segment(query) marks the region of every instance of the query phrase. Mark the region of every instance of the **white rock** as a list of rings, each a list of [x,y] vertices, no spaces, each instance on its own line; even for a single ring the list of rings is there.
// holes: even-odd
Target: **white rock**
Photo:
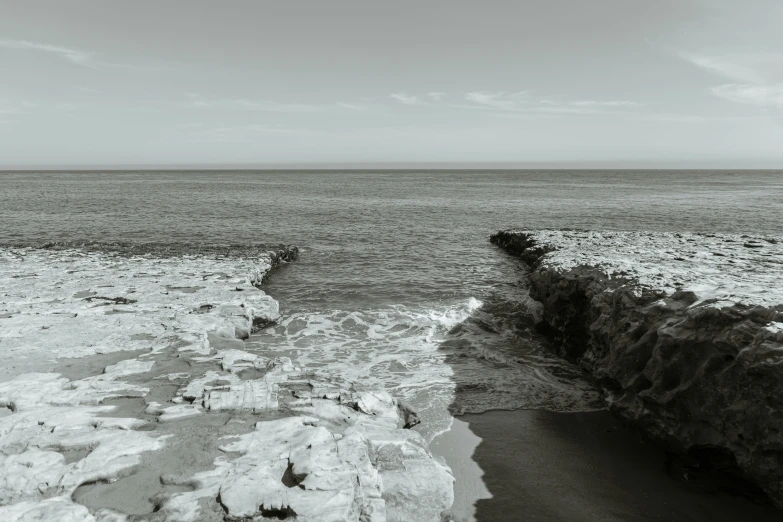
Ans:
[[[52,495],[71,495],[80,484],[100,480],[110,480],[139,463],[141,453],[163,448],[163,438],[155,438],[146,433],[132,430],[145,422],[132,418],[97,417],[114,407],[97,405],[105,398],[116,396],[116,390],[127,386],[113,377],[124,373],[127,369],[141,366],[124,364],[110,369],[106,374],[74,383],[59,375],[42,373],[23,375],[0,385],[0,404],[10,405],[15,413],[0,419],[0,451],[7,456],[0,470],[0,498],[5,503],[42,499]],[[90,449],[89,455],[80,460],[67,464],[62,454],[54,452],[72,449]],[[103,386],[90,386],[98,381]]]
[[[75,357],[126,349],[147,349],[155,353],[171,348],[203,355],[182,354],[197,363],[217,362],[223,371],[209,371],[187,383],[190,374],[163,374],[164,380],[185,381],[170,404],[149,403],[146,411],[164,422],[217,411],[290,412],[293,417],[259,422],[253,432],[232,439],[220,448],[232,455],[216,458],[213,468],[180,480],[195,485],[195,490],[172,495],[164,501],[159,515],[170,521],[199,521],[202,500],[219,498],[232,517],[255,517],[288,509],[301,521],[439,521],[441,512],[450,507],[453,478],[447,468],[431,457],[420,434],[400,429],[397,402],[386,392],[355,392],[352,383],[338,376],[306,371],[288,358],[267,358],[241,350],[255,317],[274,318],[278,313],[277,303],[249,285],[262,279],[269,269],[269,260],[203,259],[195,256],[172,259],[122,258],[82,252],[13,251],[0,248],[0,285],[7,293],[5,304],[13,309],[0,335],[5,357]],[[125,377],[155,371],[155,361],[144,356],[108,366],[102,374],[74,381],[52,373],[28,373],[0,383],[0,407],[8,407],[12,413],[0,418],[0,501],[0,520],[123,521],[125,516],[104,509],[92,514],[69,499],[80,484],[113,480],[140,465],[142,453],[164,449],[166,439],[138,429],[146,423],[140,419],[101,416],[115,409],[103,402],[118,397],[143,397],[149,392],[146,383],[126,382]],[[93,296],[123,297],[137,301],[110,305],[103,299],[83,300],[85,289]],[[84,457],[68,464],[62,452],[87,451]],[[250,368],[263,376],[247,381],[239,376]],[[247,274],[229,278],[230,285],[215,274]]]
[[[279,314],[278,303],[248,283],[232,283],[208,276],[215,272],[265,275],[271,267],[270,257],[265,254],[255,259],[236,259],[189,256],[166,259],[152,259],[140,256],[126,258],[90,252],[0,248],[0,286],[3,290],[5,307],[11,316],[3,319],[2,341],[5,358],[22,356],[44,360],[59,357],[80,357],[97,353],[143,349],[160,350],[180,340],[194,350],[210,349],[203,332],[227,328],[226,334],[232,339],[236,328],[249,332],[253,317],[276,318]],[[96,298],[100,296],[133,299],[134,303],[116,304]],[[214,305],[207,313],[197,313],[203,304]],[[192,294],[171,289],[184,287],[196,289]]]
[[[29,501],[21,502],[8,506],[0,506],[0,520],[7,522],[33,522],[46,521],[69,522],[96,522],[96,518],[90,514],[86,507],[72,502],[66,498],[57,497],[39,501]]]
[[[150,414],[157,415],[160,422],[165,422],[187,418],[199,415],[204,413],[204,409],[201,405],[185,404],[178,404],[166,407],[156,402],[148,403],[148,406],[145,411]]]
[[[256,412],[275,411],[279,408],[278,397],[278,386],[274,383],[269,383],[262,380],[252,380],[222,388],[213,389],[207,393],[204,402],[204,407],[209,411],[230,410],[242,410]]]
[[[560,230],[518,230],[533,235],[538,245],[554,249],[542,258],[540,265],[567,270],[581,265],[598,267],[612,277],[630,277],[643,287],[672,292],[679,290],[695,292],[699,299],[695,306],[706,300],[717,300],[709,306],[728,306],[738,303],[768,306],[773,306],[783,302],[783,288],[780,284],[780,273],[783,262],[783,238],[754,238],[730,234],[706,234],[649,232],[595,232]]]

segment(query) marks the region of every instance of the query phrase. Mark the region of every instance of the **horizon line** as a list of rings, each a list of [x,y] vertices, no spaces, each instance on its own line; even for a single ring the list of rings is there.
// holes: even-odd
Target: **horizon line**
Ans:
[[[381,171],[390,170],[510,170],[643,170],[745,170],[768,171],[783,170],[783,161],[774,163],[767,160],[751,161],[724,161],[719,165],[706,161],[699,160],[676,162],[663,161],[659,162],[630,162],[620,160],[587,162],[579,161],[543,162],[445,162],[441,161],[423,162],[326,162],[243,164],[187,164],[183,163],[161,164],[79,164],[58,166],[54,165],[16,165],[0,166],[0,172],[98,172],[189,171],[268,171],[275,170],[290,171],[377,170]]]

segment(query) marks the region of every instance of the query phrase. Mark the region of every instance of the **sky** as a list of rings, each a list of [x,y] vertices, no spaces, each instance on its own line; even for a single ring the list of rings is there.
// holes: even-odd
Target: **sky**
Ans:
[[[0,0],[0,168],[44,168],[206,166],[261,167],[271,165],[541,165],[737,168],[783,168],[783,0],[466,0],[327,1],[95,0]]]

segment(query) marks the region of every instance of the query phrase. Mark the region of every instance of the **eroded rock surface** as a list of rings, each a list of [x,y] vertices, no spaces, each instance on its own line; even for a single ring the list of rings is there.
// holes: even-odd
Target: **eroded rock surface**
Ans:
[[[541,231],[510,230],[493,235],[492,241],[532,265],[530,296],[543,303],[542,327],[552,334],[558,354],[576,361],[606,389],[610,409],[648,434],[689,456],[692,470],[698,468],[732,479],[747,479],[762,489],[778,507],[783,507],[783,331],[783,239],[771,237],[623,232]]]
[[[207,331],[218,339],[237,342],[250,333],[253,318],[272,320],[278,315],[277,302],[255,288],[289,252],[258,252],[252,257],[213,257],[193,255],[168,258],[150,255],[131,256],[74,250],[57,251],[0,248],[0,319],[2,326],[0,349],[10,363],[0,377],[17,366],[23,367],[26,361],[37,363],[62,357],[80,357],[126,350],[161,350],[176,344],[186,345],[195,350],[207,349]]]
[[[288,358],[245,352],[243,341],[256,326],[277,320],[278,303],[257,289],[277,263],[291,259],[290,252],[261,253],[255,258],[127,256],[68,250],[0,249],[0,281],[3,289],[0,346],[8,361],[28,357],[27,367],[46,369],[49,357],[82,357],[86,369],[99,354],[137,350],[87,377],[75,378],[43,371],[6,376],[0,387],[0,473],[0,520],[130,521],[177,521],[243,520],[272,518],[307,521],[440,521],[453,502],[453,478],[448,467],[432,457],[421,434],[404,428],[416,414],[383,391],[371,391],[325,371],[310,371]],[[123,499],[123,506],[107,505],[106,498]]]

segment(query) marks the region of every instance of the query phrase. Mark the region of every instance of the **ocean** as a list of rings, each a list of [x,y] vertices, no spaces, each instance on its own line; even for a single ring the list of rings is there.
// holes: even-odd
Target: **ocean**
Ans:
[[[445,412],[475,412],[503,408],[542,408],[554,411],[587,411],[597,406],[591,387],[566,363],[549,355],[544,340],[532,327],[536,304],[519,299],[526,269],[488,243],[489,234],[508,227],[755,233],[778,233],[783,219],[783,176],[775,172],[685,171],[421,171],[189,171],[0,173],[0,243],[25,244],[65,241],[189,244],[295,244],[302,249],[300,260],[276,272],[265,290],[281,303],[282,322],[252,338],[256,349],[292,355],[312,367],[331,367],[369,386],[383,386],[423,411],[423,430],[430,439],[451,423]]]
[[[277,270],[263,290],[280,302],[281,321],[252,336],[246,348],[268,355],[288,355],[308,367],[330,369],[368,388],[381,387],[411,404],[423,420],[417,429],[430,441],[450,429],[454,414],[516,409],[587,413],[603,408],[599,394],[574,366],[551,355],[545,338],[534,329],[538,305],[525,296],[526,267],[488,243],[489,234],[504,228],[562,228],[779,234],[783,216],[783,175],[768,171],[420,171],[266,171],[0,172],[0,244],[33,245],[50,242],[163,243],[171,246],[216,245],[294,244],[300,248],[300,259]]]

